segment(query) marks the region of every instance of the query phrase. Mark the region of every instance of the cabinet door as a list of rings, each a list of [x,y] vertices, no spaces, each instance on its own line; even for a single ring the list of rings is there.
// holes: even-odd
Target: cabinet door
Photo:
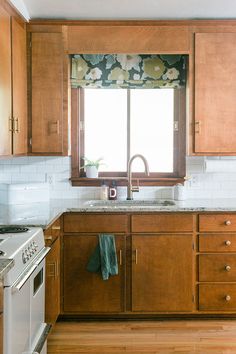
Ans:
[[[236,52],[234,48],[236,47],[236,33],[197,33],[195,36],[195,152],[199,153],[236,154],[236,141],[235,137],[236,121],[236,107],[235,103],[236,97]]]
[[[12,19],[12,89],[13,111],[14,128],[13,141],[13,153],[14,155],[27,153],[27,75],[26,71],[27,67],[26,60],[26,31],[23,25],[18,23],[13,17]]]
[[[125,246],[124,236],[116,236],[116,242],[117,254],[119,261],[119,274],[111,277],[107,280],[102,280],[101,274],[88,272],[86,268],[88,261],[98,242],[98,238],[97,235],[69,235],[64,237],[64,312],[68,313],[70,312],[97,313],[122,312],[124,308],[124,303],[123,299],[124,293],[124,275],[123,258]]]
[[[58,154],[62,154],[63,150],[62,137],[62,125],[63,103],[63,56],[62,33],[32,33],[32,118],[32,153]]]
[[[178,235],[161,235],[132,236],[132,250],[133,254],[132,273],[132,310],[142,312],[177,311],[192,311],[192,268],[193,254],[192,247],[192,234]]]
[[[56,241],[51,245],[51,250],[46,259],[46,282],[45,303],[45,317],[47,323],[55,323],[60,312],[60,238],[58,237]]]
[[[0,7],[0,46],[1,50],[0,57],[0,155],[2,156],[6,155],[10,155],[12,151],[12,142],[11,138],[12,134],[11,129],[12,129],[11,118],[11,46],[10,23],[10,16],[5,10]]]

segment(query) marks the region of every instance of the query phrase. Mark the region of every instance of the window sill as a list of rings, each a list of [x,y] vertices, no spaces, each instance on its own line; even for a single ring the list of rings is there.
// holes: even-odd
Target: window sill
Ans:
[[[95,178],[77,177],[73,177],[72,176],[71,181],[72,186],[85,186],[90,187],[101,186],[103,180],[108,186],[111,182],[112,181],[116,181],[117,186],[127,186],[127,178],[125,177],[103,177]],[[178,183],[183,183],[185,179],[183,178],[185,177],[181,177],[173,178],[175,177],[171,177],[167,178],[138,178],[139,184],[141,186],[173,186],[177,184]],[[134,177],[133,180],[137,182],[137,178]]]

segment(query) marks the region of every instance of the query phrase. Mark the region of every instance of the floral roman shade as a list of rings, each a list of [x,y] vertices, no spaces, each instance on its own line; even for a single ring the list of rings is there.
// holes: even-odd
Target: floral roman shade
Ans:
[[[132,54],[77,54],[72,56],[72,64],[71,79],[72,87],[93,88],[174,88],[185,87],[186,78],[186,55],[180,55]]]

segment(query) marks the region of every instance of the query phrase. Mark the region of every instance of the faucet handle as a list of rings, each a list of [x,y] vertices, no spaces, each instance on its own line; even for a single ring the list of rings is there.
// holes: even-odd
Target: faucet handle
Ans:
[[[136,186],[132,186],[131,188],[132,192],[139,192],[139,181],[137,178],[137,185]]]

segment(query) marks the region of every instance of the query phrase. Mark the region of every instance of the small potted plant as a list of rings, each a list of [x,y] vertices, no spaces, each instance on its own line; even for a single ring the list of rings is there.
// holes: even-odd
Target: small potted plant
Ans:
[[[81,168],[85,169],[86,173],[86,177],[89,178],[98,178],[98,171],[99,167],[104,163],[100,162],[104,159],[100,158],[96,160],[90,160],[85,157],[83,159],[85,163],[84,164]]]

